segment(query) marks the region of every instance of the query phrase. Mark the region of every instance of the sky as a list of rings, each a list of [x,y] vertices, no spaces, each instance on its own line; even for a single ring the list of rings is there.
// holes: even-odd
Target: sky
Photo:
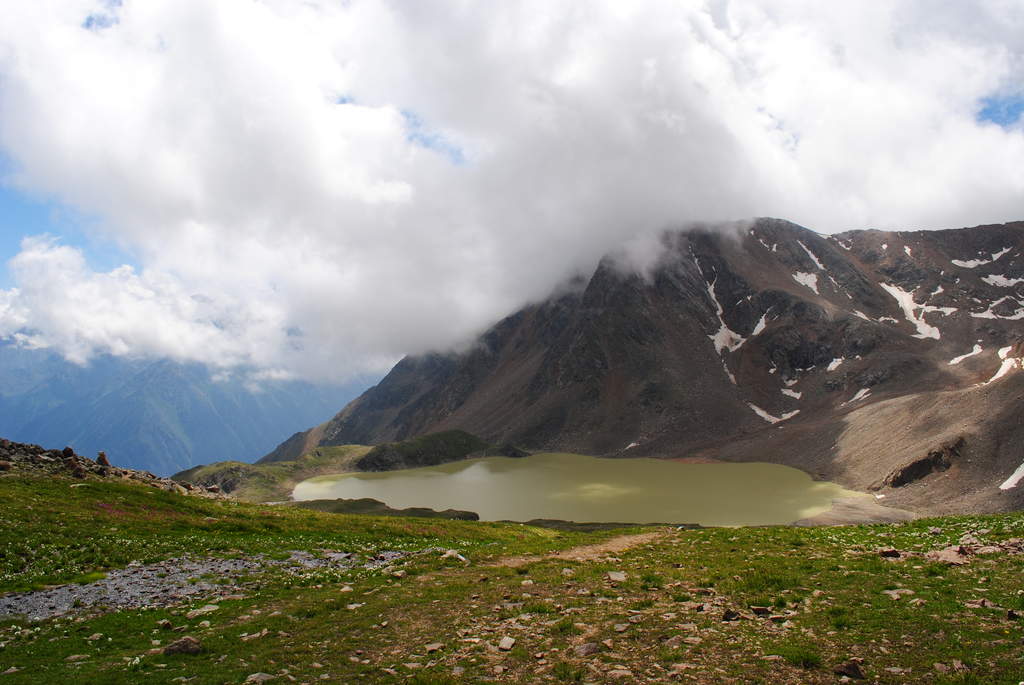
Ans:
[[[56,350],[78,364],[100,354],[168,358],[261,377],[339,381],[387,368],[403,355],[450,349],[624,245],[642,258],[654,235],[686,224],[775,215],[824,233],[860,228],[935,229],[1024,219],[1024,4],[1014,1],[827,3],[811,0],[642,0],[525,0],[500,4],[459,0],[35,0],[6,6],[0,36],[0,338]]]

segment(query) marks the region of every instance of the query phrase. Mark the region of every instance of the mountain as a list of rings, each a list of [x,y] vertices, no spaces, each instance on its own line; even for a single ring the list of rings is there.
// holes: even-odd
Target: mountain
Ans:
[[[0,346],[0,435],[16,441],[53,445],[69,445],[81,454],[94,455],[103,449],[115,465],[168,474],[205,462],[227,459],[251,460],[277,444],[294,426],[320,421],[364,389],[366,383],[341,387],[317,386],[300,382],[264,382],[253,388],[240,379],[215,380],[205,367],[162,360],[133,360],[101,355],[86,366],[77,366],[46,350],[24,350],[8,343]]]
[[[655,456],[783,463],[856,489],[869,490],[898,506],[930,512],[1007,510],[1024,507],[1024,493],[1012,484],[1024,458],[1024,222],[940,231],[856,231],[826,236],[778,219],[763,219],[732,227],[666,233],[662,257],[647,273],[637,273],[606,257],[590,277],[498,322],[466,352],[409,357],[329,421],[289,439],[260,461],[288,460],[319,445],[378,444],[444,430],[463,429],[491,443],[612,456]]]

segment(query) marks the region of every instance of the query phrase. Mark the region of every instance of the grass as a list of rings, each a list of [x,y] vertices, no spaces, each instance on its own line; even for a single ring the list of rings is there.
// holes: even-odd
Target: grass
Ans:
[[[187,605],[75,615],[29,624],[19,620],[0,620],[0,671],[20,669],[1,678],[2,685],[45,682],[145,683],[238,683],[256,671],[313,682],[428,683],[486,683],[603,682],[609,669],[627,667],[637,682],[673,682],[677,666],[681,682],[835,683],[833,668],[857,656],[870,682],[1018,684],[1024,671],[1024,626],[1007,618],[1007,608],[1023,608],[1024,554],[993,554],[961,567],[938,566],[923,559],[923,552],[952,544],[969,531],[991,544],[1024,535],[1024,514],[948,517],[904,524],[810,529],[768,528],[665,530],[657,542],[594,561],[573,563],[573,574],[564,576],[565,560],[543,557],[518,570],[493,564],[504,555],[539,555],[633,531],[565,532],[514,524],[354,516],[186,497],[136,485],[90,481],[77,489],[62,479],[38,480],[0,475],[0,592],[83,580],[137,560],[147,563],[189,554],[234,557],[263,554],[284,560],[291,550],[344,550],[370,556],[384,550],[414,551],[389,570],[257,570],[241,581],[240,599],[217,600],[218,610],[190,621],[184,614],[210,600],[200,596]],[[196,655],[149,654],[185,633],[201,640],[203,651]],[[782,617],[723,621],[723,611],[734,608],[747,615],[749,606],[769,606]],[[424,550],[456,548],[469,559],[468,565]],[[874,549],[892,546],[907,554],[897,560],[880,559]],[[632,581],[612,587],[605,574],[625,571]],[[965,601],[985,597],[999,608],[968,608]],[[881,591],[901,587],[915,592],[894,601]],[[599,645],[594,653],[580,658],[574,649],[584,643]],[[496,647],[505,635],[517,641],[509,652]],[[445,648],[428,653],[426,646],[436,641]],[[70,655],[86,655],[82,662],[66,662]],[[158,627],[165,619],[181,632]]]

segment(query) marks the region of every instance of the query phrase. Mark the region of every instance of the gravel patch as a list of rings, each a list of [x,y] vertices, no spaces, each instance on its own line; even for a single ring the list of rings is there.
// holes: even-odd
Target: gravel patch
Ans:
[[[0,595],[0,618],[23,617],[33,622],[91,608],[106,608],[114,610],[177,605],[191,599],[214,594],[225,595],[240,591],[243,577],[275,569],[301,571],[325,568],[383,568],[410,553],[399,551],[383,551],[364,559],[352,553],[327,550],[317,555],[303,551],[293,551],[286,560],[274,560],[260,554],[231,559],[209,558],[174,558],[148,565],[135,562],[124,568],[110,571],[105,578],[88,584],[68,584],[37,591]]]

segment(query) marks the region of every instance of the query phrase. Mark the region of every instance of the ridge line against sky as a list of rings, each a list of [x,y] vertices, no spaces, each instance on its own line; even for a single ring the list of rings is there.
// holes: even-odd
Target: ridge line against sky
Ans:
[[[1024,219],[1024,5],[998,0],[937,4],[922,0],[842,5],[796,0],[527,1],[510,3],[261,0],[38,0],[8,6],[0,30],[0,226],[0,338],[55,349],[79,364],[100,353],[171,358],[273,378],[341,379],[386,368],[401,355],[453,346],[626,243],[640,246],[663,230],[693,221],[729,221],[756,216],[781,216],[822,232],[862,228],[947,228]]]

